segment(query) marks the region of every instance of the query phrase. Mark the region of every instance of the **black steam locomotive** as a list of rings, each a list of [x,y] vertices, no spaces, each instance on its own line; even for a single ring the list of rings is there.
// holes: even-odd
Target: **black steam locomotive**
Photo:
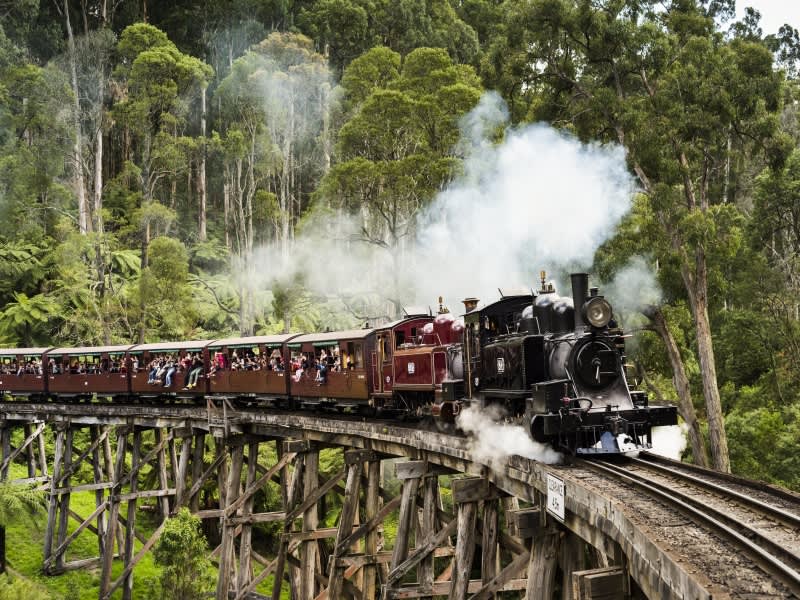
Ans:
[[[678,423],[675,406],[649,406],[645,392],[630,390],[625,371],[624,337],[614,321],[611,304],[593,288],[589,290],[587,273],[572,274],[572,298],[559,296],[542,274],[542,287],[537,294],[511,295],[477,310],[477,299],[467,299],[463,345],[465,397],[486,407],[499,406],[508,417],[522,420],[533,439],[571,453],[586,455],[619,453],[650,447],[652,427]]]

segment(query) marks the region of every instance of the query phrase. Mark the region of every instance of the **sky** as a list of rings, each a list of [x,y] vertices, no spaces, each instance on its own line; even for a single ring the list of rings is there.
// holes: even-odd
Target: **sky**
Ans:
[[[741,19],[744,14],[745,7],[749,6],[754,8],[761,13],[761,27],[764,34],[775,34],[783,24],[788,23],[797,29],[800,29],[800,0],[737,0],[736,4],[737,8],[737,18]]]

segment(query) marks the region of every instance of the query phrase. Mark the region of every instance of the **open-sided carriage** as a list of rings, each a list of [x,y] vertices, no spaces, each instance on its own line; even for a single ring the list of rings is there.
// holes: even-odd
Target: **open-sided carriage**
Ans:
[[[41,359],[46,366],[47,378],[47,390],[51,397],[68,398],[90,398],[94,395],[116,398],[125,397],[129,394],[129,362],[128,351],[132,345],[116,345],[95,347],[59,348],[46,351]]]

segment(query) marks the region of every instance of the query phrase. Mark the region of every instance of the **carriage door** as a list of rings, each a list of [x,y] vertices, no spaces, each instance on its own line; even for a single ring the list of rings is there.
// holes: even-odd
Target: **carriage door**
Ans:
[[[394,381],[393,374],[393,367],[392,360],[393,356],[392,331],[388,331],[383,334],[379,342],[381,350],[380,351],[382,359],[381,367],[382,381],[382,390],[386,393],[391,393]]]
[[[376,337],[376,348],[373,354],[373,372],[375,383],[375,390],[380,393],[391,391],[392,376],[391,371],[391,336],[390,332],[379,332]],[[388,375],[386,370],[387,361],[389,366]]]

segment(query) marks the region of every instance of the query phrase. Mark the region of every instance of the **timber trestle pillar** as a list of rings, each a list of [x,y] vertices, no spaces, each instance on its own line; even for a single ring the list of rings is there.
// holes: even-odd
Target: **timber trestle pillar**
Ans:
[[[628,597],[628,579],[622,549],[608,538],[582,534],[591,546],[546,513],[541,492],[529,497],[521,509],[518,499],[497,488],[485,467],[466,477],[433,451],[407,450],[368,437],[318,434],[308,439],[302,430],[248,426],[186,417],[103,419],[60,416],[46,420],[34,413],[28,420],[0,420],[0,478],[37,485],[46,495],[47,522],[43,545],[43,571],[53,575],[72,569],[98,568],[100,600],[133,598],[135,568],[160,539],[168,519],[184,508],[204,520],[204,531],[213,543],[208,554],[219,570],[215,590],[210,592],[217,600],[279,599],[288,593],[292,600],[427,598],[486,600],[505,597],[553,598],[559,590],[562,598]],[[73,542],[85,531],[96,535],[97,556],[78,554]],[[76,493],[89,493],[94,509],[81,516],[72,507]],[[274,522],[268,542],[260,528]],[[617,596],[602,595],[615,586],[621,590]],[[3,559],[4,536],[0,535],[0,555]]]

